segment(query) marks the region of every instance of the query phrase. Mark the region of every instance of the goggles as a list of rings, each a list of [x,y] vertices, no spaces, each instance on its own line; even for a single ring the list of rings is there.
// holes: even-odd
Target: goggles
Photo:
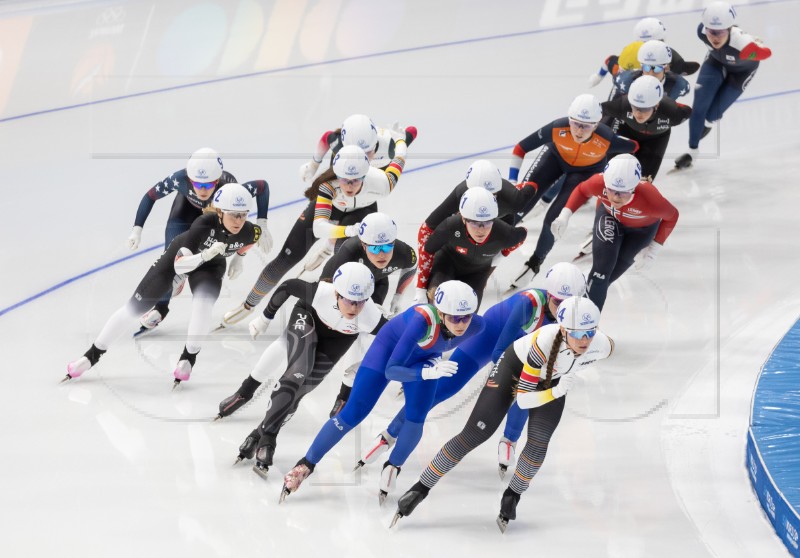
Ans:
[[[572,338],[580,340],[586,338],[591,339],[596,335],[597,329],[593,328],[588,330],[567,330],[567,334]]]
[[[643,72],[648,72],[661,73],[665,71],[665,65],[660,65],[642,64],[642,68]]]
[[[706,28],[706,33],[713,36],[718,37],[724,36],[725,34],[729,32],[729,30],[727,29],[718,29],[720,30]]]
[[[350,179],[342,178],[338,178],[340,184],[351,186],[362,182],[364,177],[360,177],[358,178]]]
[[[472,318],[473,314],[459,315],[453,315],[445,314],[445,318],[452,322],[456,324],[460,324],[468,322]]]
[[[493,220],[483,221],[478,221],[470,219],[464,218],[465,223],[477,228],[482,229],[487,228],[491,228],[493,225]]]
[[[382,252],[386,253],[390,253],[394,247],[394,243],[387,243],[389,244],[371,245],[366,245],[366,249],[371,253],[377,255]]]
[[[366,299],[359,301],[355,301],[342,296],[337,293],[337,298],[342,301],[344,301],[347,305],[355,307],[363,306],[366,303],[367,299]]]
[[[569,118],[570,125],[580,130],[590,130],[594,129],[597,125],[597,123],[586,123],[582,122]]]
[[[213,189],[216,185],[216,181],[212,182],[197,182],[192,180],[191,182],[194,188],[200,190],[209,190]]]
[[[248,212],[237,212],[225,211],[224,213],[228,215],[235,220],[246,220],[248,215]]]

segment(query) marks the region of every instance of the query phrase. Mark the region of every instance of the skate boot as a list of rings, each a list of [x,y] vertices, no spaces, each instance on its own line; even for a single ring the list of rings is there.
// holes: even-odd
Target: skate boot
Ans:
[[[255,392],[262,383],[252,378],[252,376],[248,376],[243,382],[239,389],[232,395],[224,399],[219,405],[219,412],[217,416],[214,420],[218,420],[224,417],[229,416],[239,409],[251,400]]]
[[[541,267],[542,261],[534,255],[530,255],[532,256],[526,261],[521,270],[521,271],[511,285],[511,289],[516,289],[528,284],[539,272]]]
[[[173,383],[173,390],[183,381],[189,381],[191,373],[196,360],[197,353],[192,354],[184,347],[183,352],[173,372],[175,379]]]
[[[140,317],[140,328],[134,335],[135,338],[143,334],[148,333],[155,329],[166,317],[169,312],[169,307],[160,303]]]
[[[276,437],[273,435],[263,435],[258,443],[258,447],[255,453],[256,462],[253,467],[253,471],[266,480],[267,478],[269,468],[273,463],[273,457],[276,446]]]
[[[258,428],[256,428],[249,434],[243,443],[239,446],[239,453],[233,465],[235,465],[246,459],[248,460],[254,457],[261,437]]]
[[[244,302],[235,308],[225,313],[221,322],[214,331],[219,331],[235,324],[241,321],[250,315],[254,307],[250,306],[247,302]]]
[[[67,373],[65,377],[61,382],[65,382],[78,377],[95,365],[106,351],[107,350],[100,350],[93,344],[87,352],[81,357],[75,361],[71,362],[67,365]]]
[[[298,462],[296,466],[285,475],[284,482],[279,500],[279,504],[284,502],[286,496],[296,491],[304,480],[314,472],[315,464],[311,463],[304,457]]]
[[[498,470],[500,478],[503,479],[509,466],[513,465],[515,461],[515,452],[516,442],[513,442],[504,436],[499,442],[498,449]]]
[[[329,414],[329,418],[332,418],[336,415],[342,410],[346,403],[352,390],[352,386],[348,386],[343,383],[340,388],[340,391],[334,404]]]
[[[401,471],[401,467],[392,465],[389,461],[384,464],[379,485],[379,505],[383,505],[389,493],[394,491],[396,487],[396,479]]]
[[[185,286],[186,282],[187,275],[183,274],[178,274],[174,276],[172,286],[172,298],[177,297],[183,290]]]
[[[711,131],[713,126],[713,123],[706,121],[702,132],[700,138],[702,139],[706,137]]]
[[[354,470],[376,461],[379,457],[385,453],[394,445],[396,438],[392,437],[385,429],[381,434],[379,434],[365,450],[354,468]]]
[[[418,481],[405,493],[399,498],[397,511],[390,525],[390,528],[394,526],[400,518],[410,515],[420,502],[426,498],[430,489]]]
[[[516,508],[521,496],[509,488],[504,491],[501,501],[501,509],[496,521],[498,526],[502,533],[506,531],[509,521],[516,519]]]
[[[693,160],[693,156],[697,156],[697,149],[690,149],[691,152],[680,155],[675,161],[674,166],[674,170],[680,170],[688,168],[692,166]]]
[[[333,252],[332,247],[330,242],[325,241],[321,249],[311,255],[308,261],[304,265],[304,270],[309,272],[315,270],[331,256]]]

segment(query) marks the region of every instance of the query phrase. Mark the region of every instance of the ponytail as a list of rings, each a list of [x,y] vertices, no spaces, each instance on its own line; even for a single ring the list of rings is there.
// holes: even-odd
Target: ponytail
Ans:
[[[559,331],[555,337],[547,359],[546,376],[544,383],[543,389],[550,389],[552,380],[553,369],[563,338],[563,334],[561,329],[559,326]]]
[[[314,201],[317,197],[321,184],[328,182],[337,178],[332,168],[328,168],[314,180],[311,186],[305,190],[304,195],[307,199]]]

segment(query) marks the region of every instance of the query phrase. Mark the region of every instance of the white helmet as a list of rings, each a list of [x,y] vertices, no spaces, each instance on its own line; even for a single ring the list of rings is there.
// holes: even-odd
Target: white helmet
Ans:
[[[483,188],[469,188],[461,197],[459,207],[459,211],[462,217],[476,221],[488,221],[496,218],[499,212],[497,202],[493,194],[489,191]]]
[[[502,185],[502,176],[497,166],[487,160],[480,159],[473,162],[466,174],[466,181],[468,188],[472,188],[480,186],[492,193],[500,192]]]
[[[377,131],[376,127],[368,116],[361,114],[357,114],[347,117],[341,127],[341,141],[344,146],[355,145],[361,148],[366,152],[372,151],[376,148],[378,139]]]
[[[600,121],[602,117],[602,110],[599,102],[592,94],[582,94],[575,98],[570,105],[568,112],[568,116],[574,120],[586,123],[596,123]]]
[[[643,75],[633,81],[628,92],[628,100],[633,107],[643,109],[652,108],[659,104],[663,97],[663,85],[659,79],[650,75]]]
[[[558,308],[556,317],[559,325],[568,330],[590,330],[598,327],[600,316],[600,311],[596,305],[588,298],[573,296],[562,301]]]
[[[545,277],[544,286],[549,295],[557,299],[563,300],[569,297],[576,296],[583,296],[586,291],[586,280],[584,275],[576,265],[565,262],[559,262],[549,269]]]
[[[368,245],[376,245],[389,244],[394,242],[397,236],[397,227],[394,221],[388,215],[379,212],[375,212],[368,215],[363,218],[360,224],[358,232],[358,236],[361,241]]]
[[[434,306],[444,314],[451,315],[467,315],[477,312],[478,306],[478,298],[473,288],[463,282],[455,280],[442,282],[437,288],[434,295]]]
[[[622,154],[615,157],[608,162],[603,173],[603,179],[606,188],[617,192],[630,193],[634,192],[641,179],[642,173],[641,166],[638,160],[632,154]]]
[[[370,270],[363,264],[356,262],[346,262],[339,267],[334,273],[332,281],[335,291],[342,297],[355,302],[363,301],[369,299],[374,290],[374,277]]]
[[[186,170],[189,179],[194,182],[205,183],[209,183],[217,181],[222,175],[223,169],[223,164],[221,159],[216,151],[210,148],[201,148],[193,153],[187,163]]]
[[[236,183],[227,183],[220,187],[214,195],[213,200],[214,207],[225,212],[249,212],[252,206],[253,196],[244,186]]]
[[[363,179],[366,175],[370,167],[369,161],[363,149],[355,145],[349,145],[341,148],[334,158],[332,166],[335,174],[338,178],[349,179]]]
[[[672,49],[660,40],[650,40],[641,45],[637,54],[637,58],[640,64],[659,65],[663,65],[670,64],[672,60]]]
[[[664,40],[666,35],[666,29],[664,25],[659,19],[652,17],[646,17],[637,22],[634,28],[634,33],[635,39],[643,42],[651,40]]]
[[[720,1],[716,1],[708,5],[702,13],[702,22],[705,28],[716,30],[721,30],[728,29],[734,25],[736,17],[736,13],[733,7],[728,2]]]

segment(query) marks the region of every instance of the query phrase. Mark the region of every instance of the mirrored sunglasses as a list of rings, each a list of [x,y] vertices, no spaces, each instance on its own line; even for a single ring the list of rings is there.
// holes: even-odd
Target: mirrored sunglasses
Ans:
[[[578,340],[586,338],[590,339],[594,337],[597,331],[595,328],[588,330],[567,330],[568,335],[573,338]]]
[[[227,212],[223,212],[228,215],[232,218],[236,220],[243,220],[247,219],[248,213],[246,212],[235,212],[225,211]]]
[[[191,181],[191,182],[195,189],[202,190],[208,190],[212,189],[216,186],[216,182],[210,182],[206,183],[202,182]]]
[[[355,301],[342,296],[337,293],[337,297],[338,299],[343,301],[350,306],[356,306],[354,307],[362,306],[366,303],[367,299],[366,299],[359,301]]]
[[[453,323],[458,324],[465,323],[472,319],[473,314],[459,315],[447,315],[446,313],[445,317]]]
[[[485,221],[478,221],[464,218],[465,222],[466,223],[480,229],[491,228],[493,225],[493,220]]]
[[[366,249],[371,253],[376,255],[382,253],[380,252],[388,253],[392,251],[394,247],[394,243],[387,243],[389,244],[373,245],[366,245]]]
[[[663,65],[658,65],[642,64],[642,68],[643,72],[648,72],[661,73],[665,71],[665,66]]]
[[[597,124],[589,123],[584,123],[570,118],[569,121],[570,124],[580,130],[590,130],[594,128]]]

